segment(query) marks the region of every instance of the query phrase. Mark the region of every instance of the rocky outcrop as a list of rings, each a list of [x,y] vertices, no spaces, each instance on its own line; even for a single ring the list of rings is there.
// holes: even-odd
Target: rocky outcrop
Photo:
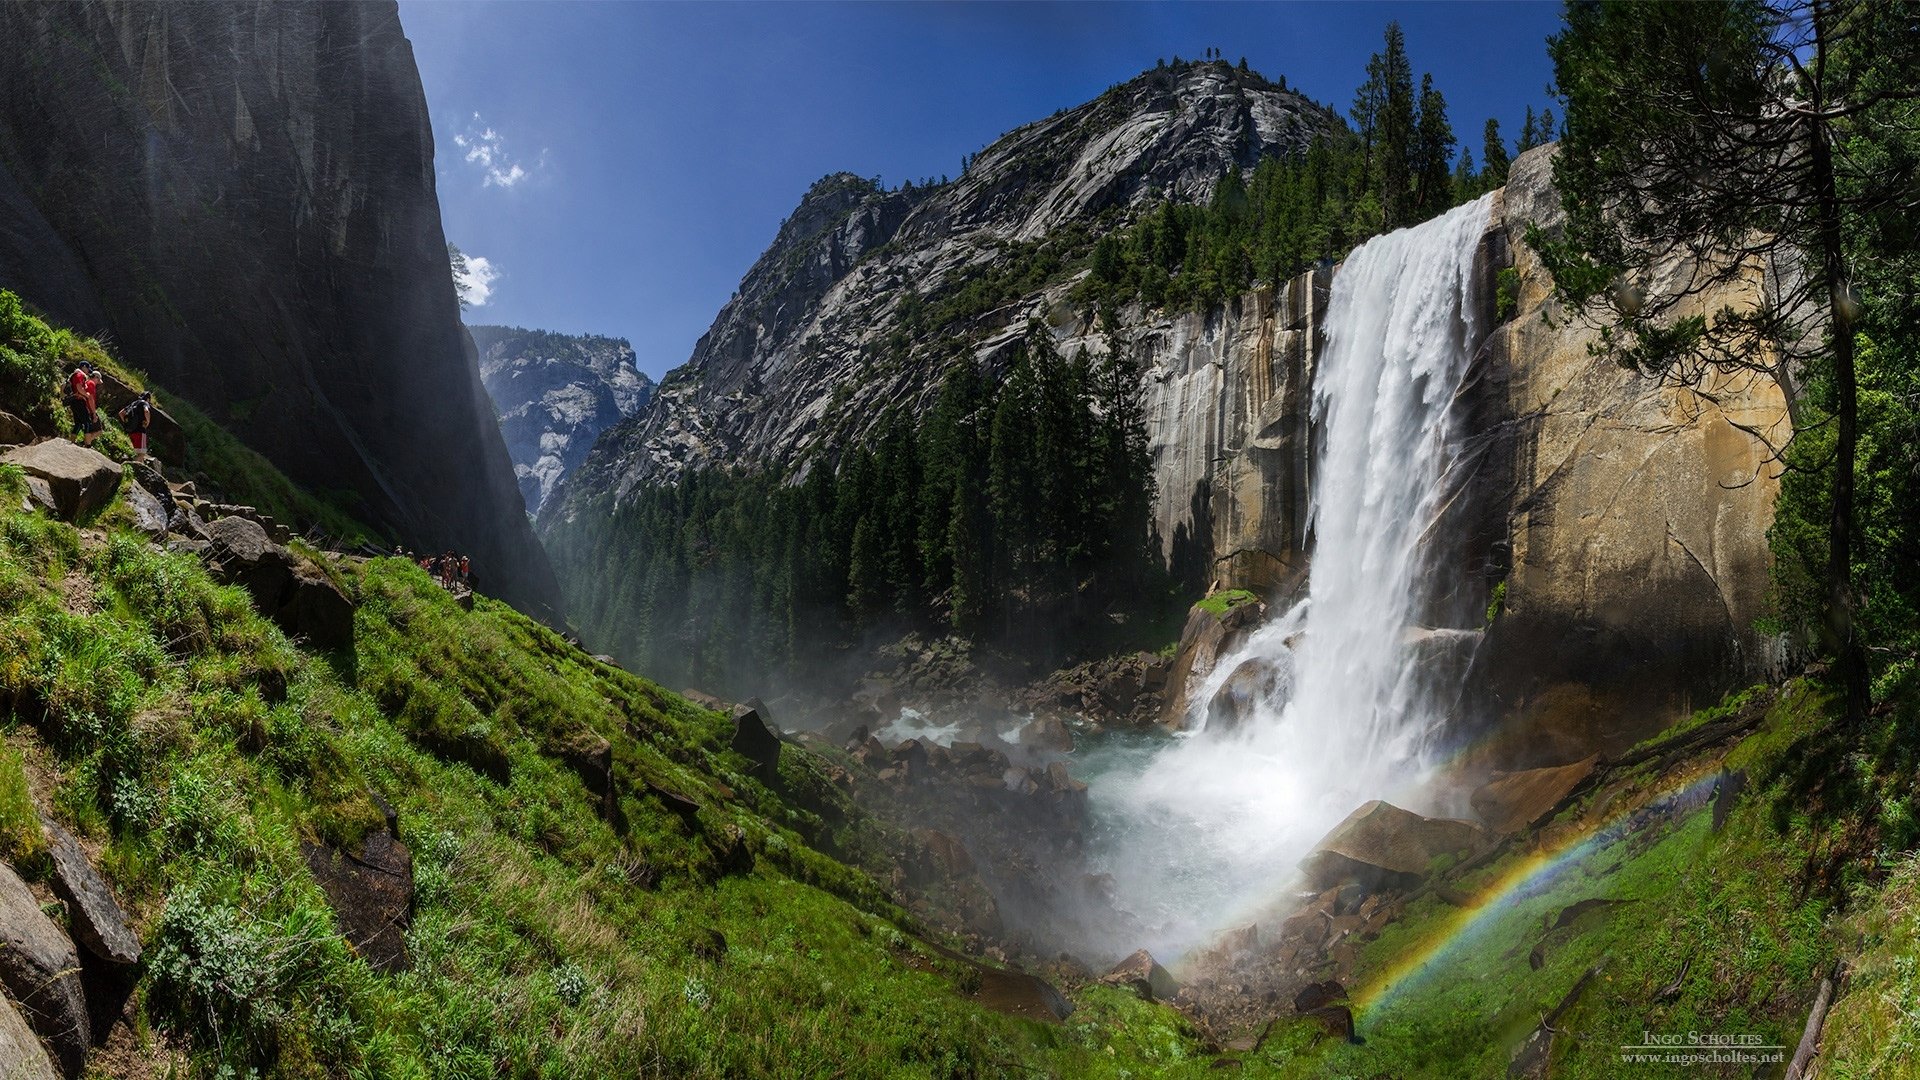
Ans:
[[[18,466],[30,480],[40,481],[55,513],[64,520],[72,521],[99,510],[112,500],[120,485],[123,468],[95,450],[61,439],[51,439],[11,450],[0,456],[0,463]]]
[[[1135,952],[1119,962],[1100,979],[1102,983],[1131,987],[1143,1000],[1171,1002],[1179,993],[1179,984],[1155,959],[1148,951],[1143,949]]]
[[[411,855],[406,845],[386,829],[370,833],[354,851],[343,851],[325,843],[302,842],[302,848],[307,864],[332,907],[340,932],[376,971],[402,971],[408,964],[405,931],[411,919],[414,883]]]
[[[1224,658],[1231,654],[1259,624],[1267,607],[1250,594],[1227,594],[1195,605],[1190,610],[1168,679],[1169,692],[1166,696],[1160,719],[1162,723],[1177,730],[1185,728],[1195,719],[1189,693]]]
[[[499,596],[537,614],[558,608],[558,587],[530,527],[459,313],[438,209],[428,108],[395,4],[95,3],[0,4],[0,35],[10,59],[0,66],[0,282],[63,324],[112,339],[126,359],[227,426],[306,488],[356,493],[362,515],[416,550],[466,550]]]
[[[1096,337],[1089,318],[1061,303],[1074,281],[1064,277],[1038,292],[935,330],[968,346],[960,351],[912,341],[927,331],[916,314],[1062,234],[1065,227],[1121,216],[1160,198],[1203,199],[1232,166],[1250,169],[1263,155],[1296,151],[1343,126],[1331,110],[1221,61],[1155,70],[1109,90],[1097,100],[1011,132],[975,156],[965,174],[950,183],[887,192],[846,173],[816,183],[696,347],[690,362],[666,377],[652,406],[604,436],[559,505],[670,479],[686,469],[721,462],[794,462],[863,432],[893,405],[924,406],[948,370],[963,358],[992,369],[1004,361],[1030,315],[1048,318],[1065,334]],[[1260,322],[1271,312],[1254,305],[1246,316]]]
[[[1428,874],[1437,858],[1469,852],[1486,837],[1486,832],[1472,822],[1424,817],[1376,799],[1358,808],[1324,837],[1301,864],[1310,887],[1319,891],[1352,882],[1369,891],[1384,888],[1404,888],[1416,884]]]
[[[636,368],[633,349],[626,340],[594,336],[575,336],[512,327],[469,326],[479,354],[481,379],[494,403],[528,514],[536,514],[563,477],[581,464],[602,430],[644,408],[653,394],[654,382]]]
[[[1597,754],[1577,762],[1510,773],[1496,773],[1490,781],[1474,792],[1471,798],[1472,809],[1492,831],[1501,834],[1511,834],[1528,828],[1553,812],[1594,773],[1599,761]]]
[[[58,1075],[44,1048],[12,1002],[0,996],[0,1075],[12,1080],[54,1080]]]
[[[1780,480],[1772,451],[1792,433],[1786,398],[1776,382],[1759,376],[1716,377],[1693,389],[1662,384],[1588,353],[1597,331],[1563,312],[1551,299],[1551,281],[1523,240],[1529,222],[1552,231],[1562,219],[1551,179],[1552,146],[1521,155],[1510,172],[1501,224],[1512,252],[1514,315],[1489,338],[1475,364],[1479,394],[1495,417],[1470,483],[1493,511],[1478,532],[1498,534],[1483,560],[1487,578],[1504,581],[1503,602],[1473,659],[1466,712],[1472,725],[1491,736],[1489,758],[1506,769],[1566,762],[1594,751],[1617,753],[1686,713],[1766,674],[1777,661],[1777,644],[1754,625],[1767,609],[1770,560],[1766,539]],[[1698,298],[1703,309],[1752,304],[1764,282],[1757,270],[1745,290]]]
[[[216,579],[248,589],[258,610],[291,635],[300,637],[323,649],[339,648],[352,643],[353,603],[321,569],[285,548],[271,542],[262,526],[246,517],[223,517],[205,526],[205,536],[210,545],[203,555]]]
[[[129,926],[126,915],[113,891],[95,870],[75,838],[61,824],[43,816],[41,821],[53,862],[52,890],[66,905],[75,938],[92,956],[116,968],[128,969],[138,965],[142,952],[139,940]]]
[[[0,982],[38,1035],[46,1041],[67,1077],[80,1076],[91,1041],[90,1019],[81,980],[79,957],[70,938],[44,914],[37,899],[12,868],[0,863]]]

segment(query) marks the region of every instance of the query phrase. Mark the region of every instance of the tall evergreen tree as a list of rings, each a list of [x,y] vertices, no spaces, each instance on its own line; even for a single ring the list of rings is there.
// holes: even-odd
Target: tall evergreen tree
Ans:
[[[1436,213],[1452,205],[1453,181],[1451,167],[1457,142],[1447,118],[1444,97],[1434,86],[1431,74],[1422,77],[1418,106],[1418,117],[1412,154],[1413,172],[1415,183],[1414,220]]]
[[[1510,162],[1504,140],[1501,136],[1498,119],[1488,118],[1483,131],[1482,170],[1483,187],[1488,190],[1506,185]]]

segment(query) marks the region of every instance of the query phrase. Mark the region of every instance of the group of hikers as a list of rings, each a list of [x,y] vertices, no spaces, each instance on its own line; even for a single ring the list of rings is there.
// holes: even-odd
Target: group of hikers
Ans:
[[[436,555],[422,555],[408,552],[403,548],[396,551],[396,555],[411,558],[437,582],[450,591],[460,587],[472,588],[471,562],[469,556],[449,551]]]
[[[99,415],[98,396],[102,378],[97,365],[83,363],[75,367],[67,381],[67,401],[76,430],[81,434],[81,445],[90,446],[105,426]],[[117,412],[116,419],[126,433],[139,462],[148,461],[148,434],[152,425],[154,409],[151,391],[143,391]]]

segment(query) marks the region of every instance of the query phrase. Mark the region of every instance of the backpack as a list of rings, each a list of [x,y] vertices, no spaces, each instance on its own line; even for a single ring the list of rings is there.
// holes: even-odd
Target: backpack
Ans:
[[[127,426],[130,431],[144,432],[148,429],[150,422],[150,408],[147,402],[141,399],[135,399],[122,412],[123,417],[132,418]]]

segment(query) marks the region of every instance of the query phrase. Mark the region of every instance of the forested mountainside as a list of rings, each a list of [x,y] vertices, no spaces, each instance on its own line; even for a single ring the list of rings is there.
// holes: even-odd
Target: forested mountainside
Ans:
[[[886,191],[851,175],[828,176],[810,190],[682,368],[669,374],[648,409],[610,430],[543,511],[542,534],[562,568],[588,637],[661,673],[720,684],[753,671],[820,670],[824,656],[880,627],[918,626],[1013,642],[1040,661],[1141,641],[1140,624],[1177,618],[1187,599],[1222,576],[1206,503],[1219,439],[1210,401],[1188,389],[1185,350],[1169,347],[1162,319],[1194,310],[1213,328],[1219,308],[1340,256],[1368,235],[1427,218],[1502,182],[1508,146],[1491,127],[1487,168],[1456,167],[1444,98],[1428,78],[1418,85],[1398,36],[1390,36],[1356,131],[1327,108],[1226,60],[1164,64],[1082,105],[1011,133],[970,158],[959,179]]]
[[[535,515],[564,476],[582,463],[601,430],[644,409],[654,390],[653,380],[636,369],[633,349],[627,341],[593,335],[570,335],[511,327],[477,325],[467,327],[478,349],[480,377],[493,401],[528,513]]]
[[[513,471],[460,321],[435,189],[433,139],[419,78],[393,2],[363,4],[209,4],[21,3],[0,6],[0,37],[9,44],[0,71],[0,283],[66,325],[112,337],[142,369],[183,394],[308,490],[344,503],[379,536],[415,548],[470,551],[504,599],[554,619],[560,599],[550,567],[525,518]]]

